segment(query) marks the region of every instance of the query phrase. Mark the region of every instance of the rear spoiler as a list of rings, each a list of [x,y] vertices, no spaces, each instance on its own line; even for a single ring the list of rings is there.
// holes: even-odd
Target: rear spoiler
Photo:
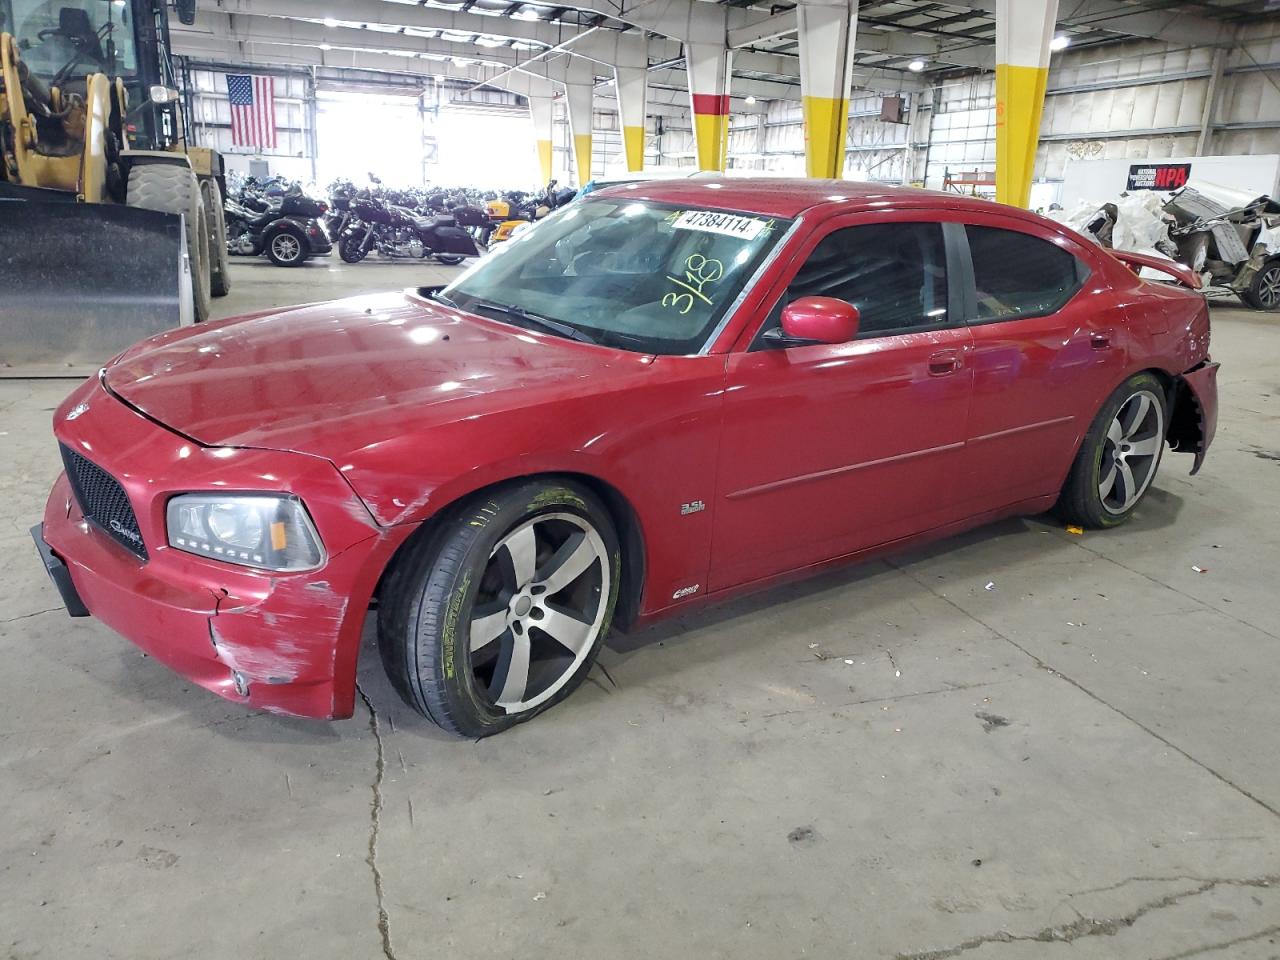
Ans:
[[[1113,256],[1131,268],[1135,273],[1139,273],[1144,266],[1171,277],[1192,290],[1200,290],[1203,285],[1201,278],[1193,269],[1181,263],[1160,257],[1114,249],[1109,251]]]

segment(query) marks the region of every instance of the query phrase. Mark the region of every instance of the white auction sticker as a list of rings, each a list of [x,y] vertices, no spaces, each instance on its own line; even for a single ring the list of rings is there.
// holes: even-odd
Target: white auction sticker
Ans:
[[[752,217],[713,211],[684,211],[673,223],[674,228],[721,234],[745,240],[752,240],[764,230],[769,221]]]

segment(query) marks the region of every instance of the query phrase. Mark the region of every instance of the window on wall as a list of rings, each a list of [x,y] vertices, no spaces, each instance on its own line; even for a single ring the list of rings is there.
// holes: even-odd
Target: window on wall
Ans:
[[[1043,315],[1054,312],[1066,304],[1080,287],[1088,270],[1069,252],[1047,241],[1024,233],[996,228],[969,225],[966,230],[972,258],[976,293],[976,316],[979,321],[1005,320]]]
[[[860,313],[860,337],[880,336],[910,329],[943,326],[948,322],[946,255],[940,223],[892,223],[852,227],[834,231],[820,241],[789,286],[783,303],[775,311],[775,322],[786,302],[807,296],[824,296],[843,300],[857,307]]]

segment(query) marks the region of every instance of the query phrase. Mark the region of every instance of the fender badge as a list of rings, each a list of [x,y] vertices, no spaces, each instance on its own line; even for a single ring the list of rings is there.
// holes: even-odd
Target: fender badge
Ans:
[[[696,500],[691,502],[682,504],[680,510],[681,515],[685,516],[700,512],[705,510],[705,503],[701,500]]]
[[[81,402],[72,408],[65,417],[65,421],[73,421],[88,411],[89,407],[88,402]]]
[[[697,593],[700,589],[700,584],[690,585],[679,589],[674,592],[672,599],[677,600]]]

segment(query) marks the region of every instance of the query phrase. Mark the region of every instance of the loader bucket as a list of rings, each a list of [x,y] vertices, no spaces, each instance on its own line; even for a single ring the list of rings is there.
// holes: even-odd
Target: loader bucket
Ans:
[[[182,216],[111,204],[92,204],[31,198],[45,191],[24,191],[22,198],[0,196],[0,377],[82,377],[93,373],[114,356],[141,338],[193,322],[191,283]]]

